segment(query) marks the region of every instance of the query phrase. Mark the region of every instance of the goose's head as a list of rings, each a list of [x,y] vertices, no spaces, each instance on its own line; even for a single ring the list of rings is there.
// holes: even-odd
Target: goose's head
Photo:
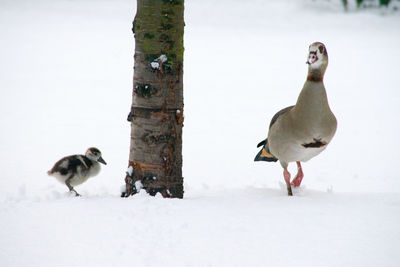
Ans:
[[[324,44],[320,42],[313,42],[309,47],[309,52],[307,62],[306,62],[309,66],[309,77],[311,73],[315,78],[320,75],[321,81],[328,65],[328,56],[326,48]]]

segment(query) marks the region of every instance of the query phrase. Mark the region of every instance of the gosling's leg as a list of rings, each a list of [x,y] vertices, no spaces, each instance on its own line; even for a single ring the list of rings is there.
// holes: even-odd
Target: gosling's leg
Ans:
[[[75,193],[75,196],[80,196],[80,194],[74,189],[70,183],[72,178],[73,178],[73,175],[71,175],[65,182],[65,183],[69,189],[70,191]]]

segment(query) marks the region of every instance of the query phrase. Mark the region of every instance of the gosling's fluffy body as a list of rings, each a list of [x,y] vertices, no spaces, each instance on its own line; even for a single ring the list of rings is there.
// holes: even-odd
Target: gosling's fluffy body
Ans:
[[[73,187],[81,184],[87,181],[90,177],[94,177],[100,172],[101,168],[100,163],[107,165],[102,157],[99,149],[92,147],[86,151],[85,155],[73,155],[65,157],[56,162],[52,169],[48,171],[48,175],[55,177],[60,183],[64,184],[72,191],[79,195]]]

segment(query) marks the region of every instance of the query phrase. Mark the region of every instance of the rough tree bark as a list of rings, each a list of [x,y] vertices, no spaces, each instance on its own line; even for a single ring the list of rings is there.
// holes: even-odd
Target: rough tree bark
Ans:
[[[159,192],[165,197],[183,198],[182,157],[183,98],[183,64],[184,0],[137,0],[137,12],[133,24],[133,31],[135,35],[135,45],[133,89],[133,100],[128,119],[131,123],[131,138],[128,170],[125,177],[126,191],[121,195],[126,197],[135,194],[141,189],[145,189],[151,196]]]

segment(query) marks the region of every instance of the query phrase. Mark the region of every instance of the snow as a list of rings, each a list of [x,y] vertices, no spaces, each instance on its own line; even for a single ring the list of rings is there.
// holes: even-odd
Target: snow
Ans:
[[[150,63],[152,68],[155,69],[160,69],[160,65],[159,67],[160,62],[163,63],[167,61],[167,56],[165,55],[160,55],[158,58],[154,59],[154,61]]]
[[[142,185],[141,181],[136,181],[135,184],[136,191],[139,192],[143,187],[143,183]]]
[[[133,172],[133,167],[131,166],[129,166],[127,170],[127,174],[130,176],[132,176]]]
[[[130,198],[120,198],[120,188],[124,183],[129,151],[130,124],[125,120],[131,106],[134,42],[131,25],[135,12],[135,2],[126,0],[109,1],[25,0],[2,0],[0,4],[0,91],[0,162],[2,169],[0,183],[0,257],[1,266],[309,266],[397,266],[399,261],[400,178],[396,167],[400,159],[398,144],[400,104],[400,49],[400,12],[371,9],[344,12],[339,1],[284,0],[218,1],[185,1],[185,59],[184,66],[185,118],[183,140],[185,195],[183,200],[150,197],[142,191]],[[277,111],[295,102],[306,76],[308,47],[314,41],[323,41],[330,56],[325,81],[330,105],[338,120],[338,130],[332,142],[323,153],[303,165],[305,175],[301,189],[294,190],[294,197],[286,196],[280,164],[253,162],[257,143],[266,137],[269,121]],[[82,197],[75,197],[46,173],[56,161],[67,155],[84,153],[91,146],[98,147],[107,163],[99,174],[76,188]],[[297,167],[292,163],[290,171],[294,175]],[[223,68],[215,62],[224,62]]]
[[[141,266],[257,266],[395,266],[394,262],[397,258],[398,226],[398,197],[394,195],[371,194],[367,196],[346,194],[328,194],[312,191],[303,196],[291,198],[282,195],[282,191],[250,188],[246,190],[230,190],[226,192],[211,192],[207,190],[195,193],[184,201],[149,197],[141,193],[129,199],[123,199],[113,196],[67,197],[63,195],[40,200],[28,199],[6,203],[7,207],[2,212],[2,231],[8,234],[2,236],[2,265],[7,266],[121,266],[126,265]]]
[[[154,69],[160,69],[160,67],[158,62],[154,62],[154,61],[150,63],[151,67]]]
[[[159,55],[161,56],[157,59],[163,63],[167,61],[168,60],[166,55]]]

